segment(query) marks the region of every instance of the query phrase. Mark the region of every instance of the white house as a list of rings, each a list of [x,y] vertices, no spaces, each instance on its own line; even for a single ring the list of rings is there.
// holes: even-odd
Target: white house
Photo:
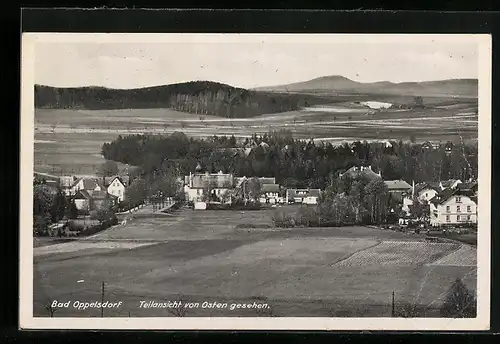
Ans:
[[[73,198],[75,205],[78,210],[87,212],[91,210],[98,209],[102,205],[105,200],[109,200],[109,201],[114,204],[119,200],[116,196],[108,194],[106,191],[88,191],[82,189],[77,192]]]
[[[275,204],[278,203],[279,193],[280,188],[278,184],[262,184],[261,187],[261,191],[260,202],[263,203]]]
[[[414,195],[421,201],[429,201],[440,192],[442,191],[442,189],[439,183],[429,182],[427,183],[420,183],[415,185]]]
[[[204,193],[210,192],[211,201],[223,201],[224,195],[234,188],[234,179],[232,174],[225,174],[221,171],[218,173],[191,173],[184,178],[184,191],[186,195],[186,199],[191,202],[198,202],[203,201]]]
[[[473,224],[477,223],[477,197],[470,191],[457,188],[448,188],[441,192],[431,199],[429,203],[430,211],[430,221],[432,226],[437,226],[458,224],[469,223]]]
[[[112,179],[111,180],[107,186],[107,192],[112,195],[117,197],[118,201],[120,202],[124,201],[125,197],[125,192],[126,188],[125,184],[120,177],[117,176]]]
[[[71,195],[76,195],[77,192],[81,190],[90,191],[102,191],[106,188],[96,179],[92,178],[80,178],[71,186],[70,191]]]
[[[296,203],[309,204],[317,204],[320,196],[321,190],[319,189],[287,189],[286,193],[286,197],[288,201],[292,200]]]

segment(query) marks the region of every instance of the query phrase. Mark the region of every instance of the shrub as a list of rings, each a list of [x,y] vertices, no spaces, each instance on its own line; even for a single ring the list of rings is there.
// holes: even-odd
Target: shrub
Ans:
[[[310,227],[318,227],[320,222],[319,214],[318,213],[315,208],[313,208],[306,206],[301,206],[297,211],[295,215],[295,221],[297,225],[297,226]]]
[[[70,231],[74,231],[79,232],[84,230],[85,228],[85,226],[83,224],[74,222],[75,221],[71,221],[70,223],[69,221],[69,229]]]
[[[278,210],[276,210],[273,215],[272,220],[275,226],[278,227],[287,228],[291,228],[296,226],[296,223],[295,218],[284,211]]]
[[[461,279],[457,278],[453,284],[448,291],[446,298],[441,308],[441,316],[448,318],[472,318],[476,316],[476,299],[474,295],[469,291]]]

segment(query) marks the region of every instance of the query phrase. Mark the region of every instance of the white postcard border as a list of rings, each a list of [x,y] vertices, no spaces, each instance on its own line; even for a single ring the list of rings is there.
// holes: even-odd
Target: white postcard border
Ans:
[[[491,36],[484,34],[381,34],[218,34],[152,34],[40,33],[24,33],[22,37],[21,72],[20,195],[20,243],[19,320],[21,329],[100,329],[149,330],[350,330],[423,331],[459,331],[488,330],[490,326],[490,271],[491,163]],[[424,41],[469,42],[474,41],[478,43],[479,99],[479,179],[478,222],[477,317],[465,319],[425,318],[335,318],[303,317],[263,318],[207,317],[179,318],[174,317],[138,318],[50,318],[33,317],[33,243],[32,216],[34,152],[34,58],[36,42],[140,42],[144,43],[189,42],[199,41],[208,42],[276,42],[296,42],[298,37],[303,38],[305,43],[339,43],[354,44],[358,42],[393,42]]]

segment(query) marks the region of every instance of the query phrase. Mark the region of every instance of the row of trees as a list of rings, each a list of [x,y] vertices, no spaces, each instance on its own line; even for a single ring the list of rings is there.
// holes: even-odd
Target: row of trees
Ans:
[[[401,204],[395,196],[390,193],[382,179],[370,180],[363,176],[353,179],[347,176],[343,176],[342,178],[333,180],[327,187],[322,194],[318,206],[314,208],[310,207],[300,207],[295,215],[286,215],[282,210],[277,210],[274,219],[275,224],[282,227],[305,226],[341,226],[359,224],[383,224],[395,221],[401,215]]]
[[[50,224],[55,223],[63,219],[63,218],[74,219],[78,217],[78,211],[74,202],[68,199],[61,189],[54,190],[53,188],[46,185],[44,181],[34,179],[33,196],[33,225],[34,233],[38,235],[45,235],[48,233]]]
[[[317,143],[312,140],[296,140],[286,131],[274,131],[259,137],[255,135],[244,142],[236,142],[235,137],[213,137],[206,139],[187,138],[183,133],[175,133],[169,136],[153,135],[140,135],[120,136],[111,143],[105,143],[102,148],[102,153],[106,159],[113,160],[140,167],[146,176],[158,171],[174,168],[182,175],[194,171],[198,164],[211,173],[221,171],[241,176],[256,176],[275,177],[278,183],[287,187],[300,187],[325,188],[339,171],[358,164],[371,165],[373,169],[381,172],[383,177],[388,180],[399,179],[418,182],[425,181],[436,181],[454,178],[464,180],[477,176],[478,163],[477,158],[477,146],[467,143],[454,148],[450,153],[444,146],[436,149],[424,149],[421,145],[408,142],[392,142],[390,146],[383,143],[361,141],[337,146],[325,142]],[[240,148],[253,146],[251,154],[236,153],[232,148]]]
[[[173,198],[174,202],[183,203],[185,199],[185,194],[183,190],[183,184],[176,170],[172,169],[168,169],[166,170],[157,170],[152,174],[146,174],[138,178],[135,178],[125,191],[125,206],[129,209],[133,208],[142,204],[147,200],[156,205],[161,205],[166,203],[169,198]]]

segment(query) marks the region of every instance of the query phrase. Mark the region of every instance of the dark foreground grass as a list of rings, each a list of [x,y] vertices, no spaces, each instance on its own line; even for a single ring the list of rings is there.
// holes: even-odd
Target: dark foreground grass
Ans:
[[[34,316],[47,316],[46,304],[50,301],[100,301],[101,285],[105,283],[105,300],[122,302],[121,308],[104,310],[107,316],[163,316],[172,316],[168,309],[140,307],[140,301],[177,301],[182,293],[190,302],[218,302],[237,303],[256,302],[267,303],[273,310],[198,308],[190,309],[186,316],[368,316],[376,317],[390,316],[392,294],[394,290],[397,302],[414,304],[423,309],[423,316],[437,316],[437,311],[449,287],[456,278],[462,278],[470,290],[475,290],[476,270],[474,266],[460,266],[413,264],[413,257],[421,257],[420,245],[407,244],[405,250],[396,250],[380,264],[372,255],[378,251],[369,249],[385,241],[418,242],[419,238],[402,233],[361,227],[311,228],[287,230],[265,229],[236,229],[238,223],[260,222],[269,225],[270,215],[263,211],[237,212],[180,210],[171,218],[132,221],[129,225],[106,230],[90,240],[82,240],[71,244],[76,247],[93,242],[130,239],[152,241],[152,245],[126,249],[84,249],[77,251],[39,256],[35,248],[34,271]],[[349,258],[356,252],[367,252],[366,261],[362,266],[343,267],[337,263]],[[100,316],[100,310],[92,309],[82,311],[70,308],[57,311],[55,316]]]

